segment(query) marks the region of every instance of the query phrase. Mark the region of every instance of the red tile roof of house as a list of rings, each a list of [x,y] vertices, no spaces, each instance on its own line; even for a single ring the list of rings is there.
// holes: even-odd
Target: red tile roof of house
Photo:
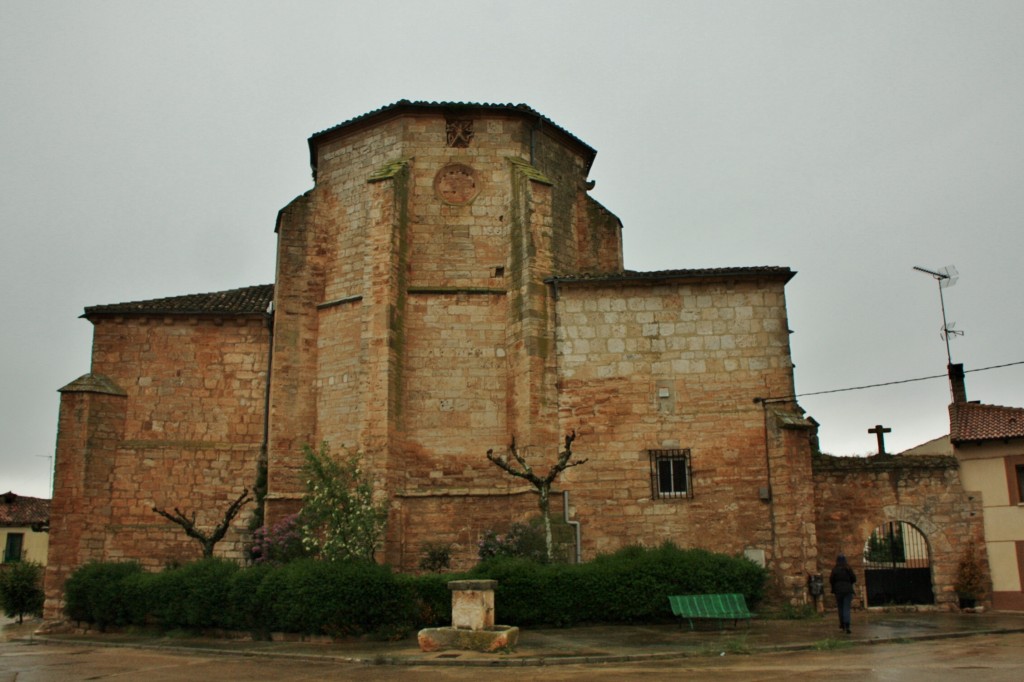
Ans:
[[[48,522],[50,511],[50,499],[21,496],[9,491],[0,496],[0,526],[12,527],[19,526],[31,526],[37,524],[44,524]]]
[[[1001,440],[1013,438],[1024,438],[1024,408],[990,405],[973,403],[954,403],[949,406],[950,424],[950,438],[953,443],[992,440]]]

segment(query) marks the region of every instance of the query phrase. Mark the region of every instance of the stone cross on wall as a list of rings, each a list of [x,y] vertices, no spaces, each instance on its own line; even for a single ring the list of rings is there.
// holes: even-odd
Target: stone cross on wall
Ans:
[[[886,455],[884,439],[884,434],[892,432],[891,428],[884,427],[880,424],[873,427],[875,428],[868,429],[868,433],[873,433],[877,435],[878,453],[880,455]]]

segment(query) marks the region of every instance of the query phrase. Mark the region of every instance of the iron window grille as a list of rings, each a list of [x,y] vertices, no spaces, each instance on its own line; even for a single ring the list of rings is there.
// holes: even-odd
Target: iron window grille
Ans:
[[[652,499],[692,498],[690,455],[690,449],[653,449],[649,450]]]

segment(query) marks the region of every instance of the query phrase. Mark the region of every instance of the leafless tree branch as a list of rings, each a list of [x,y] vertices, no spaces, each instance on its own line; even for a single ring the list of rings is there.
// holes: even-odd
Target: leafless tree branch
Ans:
[[[161,508],[153,507],[151,511],[178,525],[185,531],[186,535],[198,541],[202,547],[204,558],[212,557],[215,545],[224,537],[230,526],[231,521],[235,518],[243,506],[253,500],[249,495],[249,489],[245,488],[240,496],[228,507],[222,519],[210,534],[206,534],[196,526],[196,512],[192,512],[190,517],[178,507],[173,509],[173,514]]]

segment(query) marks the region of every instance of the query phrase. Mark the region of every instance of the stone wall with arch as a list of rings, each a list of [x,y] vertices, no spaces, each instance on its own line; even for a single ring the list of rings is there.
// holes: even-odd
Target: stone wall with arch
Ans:
[[[817,455],[813,459],[817,536],[820,560],[819,571],[826,579],[837,554],[844,553],[857,574],[859,583],[855,604],[864,605],[864,547],[873,530],[884,523],[901,521],[914,525],[924,536],[929,546],[935,603],[938,608],[956,609],[958,598],[953,586],[958,564],[969,543],[973,539],[984,561],[984,538],[981,500],[963,489],[957,459],[944,456],[882,455],[864,458]]]

